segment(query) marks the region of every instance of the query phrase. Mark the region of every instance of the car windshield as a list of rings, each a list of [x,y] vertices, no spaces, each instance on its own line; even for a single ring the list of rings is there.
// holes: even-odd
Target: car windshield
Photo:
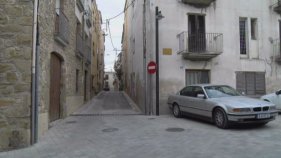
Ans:
[[[205,90],[209,98],[219,98],[223,97],[236,96],[240,96],[240,95],[237,91],[232,88],[228,86],[208,86],[203,88],[205,89]]]

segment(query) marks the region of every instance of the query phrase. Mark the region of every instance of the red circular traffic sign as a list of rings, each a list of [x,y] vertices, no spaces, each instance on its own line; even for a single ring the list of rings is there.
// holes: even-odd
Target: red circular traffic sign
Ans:
[[[156,72],[157,66],[155,62],[154,61],[150,61],[147,66],[147,70],[149,74],[154,74]]]

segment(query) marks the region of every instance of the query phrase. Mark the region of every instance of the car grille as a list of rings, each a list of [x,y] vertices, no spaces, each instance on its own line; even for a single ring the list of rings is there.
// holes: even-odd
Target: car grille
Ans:
[[[255,107],[257,108],[253,108],[253,111],[257,112],[261,111],[261,107]]]
[[[263,107],[263,111],[268,111],[269,109],[269,107],[267,106],[265,107]]]
[[[262,107],[257,107],[253,108],[253,110],[254,112],[267,111],[269,110],[269,106],[265,106],[265,107],[260,108]]]

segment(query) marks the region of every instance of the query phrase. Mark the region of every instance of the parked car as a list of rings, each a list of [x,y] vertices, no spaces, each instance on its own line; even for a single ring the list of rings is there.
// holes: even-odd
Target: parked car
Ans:
[[[276,105],[277,109],[277,111],[278,109],[280,113],[281,109],[281,89],[279,90],[274,93],[268,94],[261,97],[262,100],[266,101],[271,102]]]
[[[230,123],[253,123],[257,124],[264,125],[270,121],[274,120],[278,113],[274,104],[269,102],[264,101],[257,99],[250,98],[243,96],[230,86],[224,85],[214,85],[207,84],[203,85],[193,85],[185,87],[176,94],[169,96],[168,101],[169,106],[172,110],[174,117],[180,117],[184,114],[194,114],[203,118],[207,118],[214,122],[217,127],[225,129],[229,127]]]
[[[110,90],[109,86],[106,86],[102,89],[105,91],[110,91]]]

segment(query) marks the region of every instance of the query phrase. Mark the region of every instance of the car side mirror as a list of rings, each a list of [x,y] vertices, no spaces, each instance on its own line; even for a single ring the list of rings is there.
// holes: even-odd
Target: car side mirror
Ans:
[[[203,99],[207,99],[206,98],[204,94],[197,94],[197,98]]]
[[[280,91],[276,91],[276,93],[274,94],[279,95],[281,94],[281,89]]]

